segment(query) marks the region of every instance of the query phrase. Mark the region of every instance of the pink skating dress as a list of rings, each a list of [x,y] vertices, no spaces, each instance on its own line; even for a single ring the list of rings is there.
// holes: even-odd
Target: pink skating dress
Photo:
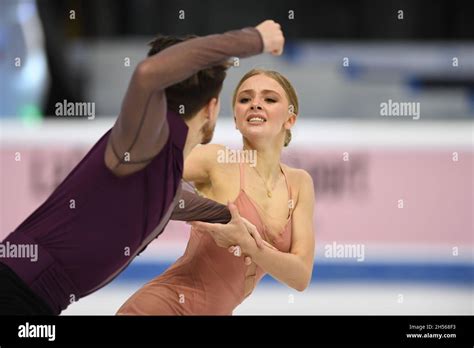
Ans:
[[[204,233],[191,229],[190,239],[187,245],[184,255],[163,273],[146,284],[128,299],[119,310],[117,314],[122,315],[231,315],[233,311],[245,298],[251,294],[255,287],[265,274],[263,270],[253,263],[249,266],[245,265],[243,257],[237,257],[224,248],[219,247],[208,233]],[[245,192],[245,181],[243,168],[240,164],[240,190],[235,202],[241,216],[245,218],[255,225],[264,239],[272,244],[279,250],[283,252],[289,252],[291,245],[291,235],[292,205],[290,207],[287,220],[283,228],[275,229],[270,228],[275,221],[262,211]],[[292,200],[291,191],[285,171],[281,168],[284,175],[288,191],[288,197]],[[269,232],[280,230],[278,234]]]

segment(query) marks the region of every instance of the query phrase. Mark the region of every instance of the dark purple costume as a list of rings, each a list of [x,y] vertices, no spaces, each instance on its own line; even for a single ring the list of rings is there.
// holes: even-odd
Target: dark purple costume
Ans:
[[[183,151],[186,140],[188,129],[182,117],[166,110],[165,89],[204,68],[213,65],[232,56],[244,57],[261,52],[263,47],[258,31],[253,28],[246,29],[190,40],[166,49],[140,63],[133,76],[123,103],[121,113],[114,127],[103,136],[42,205],[9,235],[2,244],[38,244],[38,258],[36,262],[23,258],[2,258],[0,261],[18,276],[27,287],[57,315],[71,303],[101,288],[114,278],[154,239],[160,234],[173,214],[180,220],[224,221],[229,219],[229,214],[225,206],[189,194],[180,189],[183,170]],[[127,175],[119,175],[105,165],[104,156],[109,142],[118,160],[117,167],[127,165],[119,155],[127,153],[133,157],[130,165],[145,163],[144,167]],[[8,305],[10,290],[2,292],[2,282],[0,278],[0,315],[3,305]],[[172,212],[181,197],[185,197],[187,211]],[[165,133],[158,132],[159,127],[168,127]]]

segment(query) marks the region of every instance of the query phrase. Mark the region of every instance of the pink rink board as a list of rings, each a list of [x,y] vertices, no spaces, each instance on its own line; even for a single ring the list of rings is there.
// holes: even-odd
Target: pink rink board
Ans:
[[[333,241],[356,243],[413,244],[433,245],[444,244],[471,246],[473,237],[473,167],[474,153],[467,151],[458,151],[457,161],[453,160],[453,150],[397,150],[391,149],[357,150],[349,151],[349,161],[344,161],[343,154],[347,149],[314,150],[303,147],[289,150],[282,159],[284,163],[307,170],[313,177],[316,195],[315,223],[318,242]],[[43,202],[88,150],[83,147],[52,149],[48,147],[26,148],[18,147],[6,147],[0,151],[1,167],[1,223],[0,238],[5,237],[9,233]],[[184,225],[172,223],[159,240],[183,240],[188,235]],[[18,152],[21,158],[18,162]]]

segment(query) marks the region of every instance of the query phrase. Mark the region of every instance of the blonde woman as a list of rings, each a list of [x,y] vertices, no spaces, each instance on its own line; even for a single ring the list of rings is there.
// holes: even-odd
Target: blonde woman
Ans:
[[[291,140],[291,128],[295,123],[298,112],[298,100],[294,89],[288,80],[278,72],[263,70],[252,70],[245,75],[236,87],[233,98],[233,106],[235,125],[242,135],[244,151],[256,151],[256,163],[222,163],[216,159],[225,150],[225,146],[212,144],[196,147],[185,161],[184,178],[193,182],[198,190],[206,197],[221,203],[233,202],[228,205],[232,215],[232,221],[226,225],[193,222],[189,241],[184,255],[165,272],[148,283],[134,294],[117,312],[122,315],[229,315],[254,289],[263,276],[267,273],[296,290],[303,291],[311,281],[315,244],[313,226],[314,192],[312,178],[304,170],[292,168],[282,163],[280,159],[282,150]],[[257,245],[259,234],[264,240],[263,247]],[[234,257],[240,253],[247,258]]]

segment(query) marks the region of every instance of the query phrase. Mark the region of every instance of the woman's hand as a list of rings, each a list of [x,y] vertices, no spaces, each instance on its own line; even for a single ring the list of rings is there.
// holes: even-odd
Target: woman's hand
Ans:
[[[226,224],[212,223],[207,223],[199,221],[190,222],[189,224],[193,226],[196,230],[209,233],[219,247],[229,248],[230,246],[239,245],[246,250],[250,249],[254,246],[259,248],[263,248],[263,241],[255,226],[240,216],[237,208],[234,203],[229,203],[228,207],[232,217],[230,222]],[[252,226],[253,228],[248,229],[247,226]]]
[[[228,248],[228,251],[238,257],[239,257],[242,255],[242,251],[240,246],[238,245],[234,246],[232,246]],[[274,250],[279,250],[272,245],[264,240],[262,240],[264,248],[265,247]],[[253,261],[251,257],[252,256],[244,255],[245,259],[244,261],[246,265],[250,265]]]
[[[257,245],[272,249],[277,250],[274,246],[261,238],[260,234],[255,226],[246,219],[242,217],[242,219],[249,233],[254,239]],[[228,248],[229,252],[234,254],[235,256],[239,257],[243,254],[240,245],[235,245]],[[253,262],[251,256],[244,254],[245,259],[244,261],[246,265],[250,265]]]

